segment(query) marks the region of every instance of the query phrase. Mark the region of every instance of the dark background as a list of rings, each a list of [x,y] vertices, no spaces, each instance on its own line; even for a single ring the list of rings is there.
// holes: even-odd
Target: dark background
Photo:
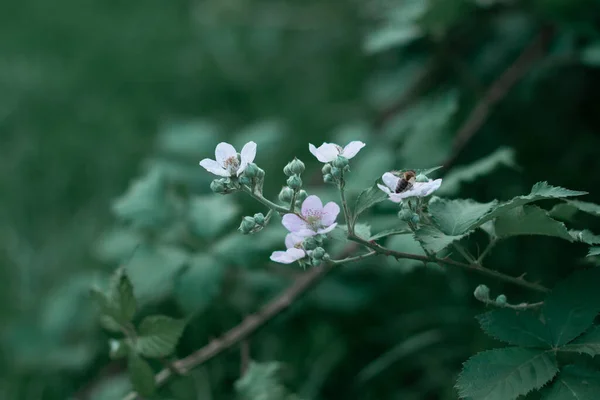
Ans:
[[[600,4],[592,0],[472,1],[468,0],[396,1],[278,1],[256,0],[154,1],[31,0],[0,4],[0,369],[0,399],[117,399],[128,389],[123,362],[108,359],[108,334],[100,328],[87,291],[122,263],[130,268],[142,309],[139,316],[160,312],[176,317],[193,315],[177,351],[182,358],[227,330],[287,286],[301,269],[270,264],[267,256],[284,243],[279,222],[251,239],[235,231],[242,216],[266,210],[241,195],[222,198],[209,192],[210,175],[197,165],[200,158],[213,157],[215,144],[225,139],[239,148],[249,139],[258,142],[257,164],[268,173],[264,192],[274,200],[285,179],[282,168],[295,155],[308,165],[304,178],[310,192],[335,200],[335,192],[321,183],[320,166],[308,151],[308,143],[364,141],[368,144],[352,162],[351,195],[390,169],[431,167],[451,161],[440,177],[506,147],[508,156],[492,158],[491,169],[439,195],[487,201],[526,194],[537,180],[591,193],[584,200],[600,202],[600,29]],[[474,353],[496,344],[482,335],[473,316],[486,310],[471,294],[478,283],[487,283],[494,295],[505,293],[511,302],[534,301],[537,295],[460,271],[380,258],[333,272],[319,286],[249,341],[251,357],[260,362],[281,361],[284,385],[304,399],[455,399],[454,382],[463,362]],[[587,247],[550,238],[522,237],[499,244],[486,266],[550,285],[583,265]],[[234,348],[194,372],[195,389],[183,395],[168,387],[163,398],[230,399],[240,370],[239,350]],[[392,203],[379,205],[368,219],[374,232],[396,223]],[[477,106],[485,108],[480,128],[460,130]],[[123,222],[139,209],[152,210],[140,227]],[[407,252],[415,245],[394,237],[387,245]],[[576,221],[570,226],[600,231],[597,220]],[[469,243],[475,254],[485,245],[485,237],[476,234]],[[133,179],[141,179],[143,188],[130,189]],[[144,242],[144,253],[131,251]],[[468,139],[463,147],[460,132]]]

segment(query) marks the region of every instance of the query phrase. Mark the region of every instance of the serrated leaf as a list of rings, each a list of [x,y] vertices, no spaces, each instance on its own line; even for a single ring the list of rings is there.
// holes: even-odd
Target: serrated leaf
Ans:
[[[543,400],[597,400],[600,392],[600,372],[596,371],[577,365],[568,365],[563,367],[556,379],[548,389],[544,390],[543,396]]]
[[[600,254],[600,247],[590,247],[588,252],[587,257],[595,256],[599,256]]]
[[[452,200],[433,197],[429,203],[428,210],[434,221],[443,233],[453,236],[464,234],[472,229],[476,224],[480,220],[496,206],[497,202],[493,201],[489,203],[480,203],[467,199],[460,199]]]
[[[371,241],[380,239],[386,237],[398,235],[412,234],[413,233],[407,226],[402,228],[398,228],[386,229],[374,235],[369,238]]]
[[[160,315],[145,317],[138,327],[138,336],[135,342],[135,349],[138,354],[151,358],[157,358],[164,357],[173,353],[186,324],[184,320],[179,320]]]
[[[128,363],[128,371],[131,383],[136,391],[142,396],[151,396],[156,392],[156,387],[154,373],[149,364],[139,356],[132,352],[129,356]]]
[[[495,233],[499,238],[522,235],[538,235],[558,237],[572,242],[573,240],[564,224],[551,218],[546,211],[536,206],[530,205],[516,207],[511,209],[496,219],[495,224]]]
[[[137,306],[136,303],[133,286],[126,272],[122,269],[118,269],[115,275],[112,277],[109,295],[109,299],[119,311],[121,320],[123,323],[131,321],[131,320],[135,314]]]
[[[517,168],[515,161],[515,153],[512,148],[502,147],[492,153],[470,164],[453,168],[444,178],[443,184],[437,192],[440,195],[457,194],[461,185],[466,182],[472,182],[481,177],[489,174],[500,167],[505,166],[511,168]]]
[[[468,398],[472,400],[511,400],[526,394],[532,390],[540,388],[554,377],[558,371],[556,359],[553,353],[543,350],[516,348],[503,348],[483,352],[471,357],[464,365],[456,385],[461,398]]]
[[[442,250],[454,242],[466,237],[469,233],[458,235],[447,235],[443,232],[435,227],[428,225],[423,225],[415,233],[414,237],[427,251],[436,253]]]
[[[112,305],[108,297],[108,296],[99,290],[94,288],[90,292],[92,299],[97,306],[101,314],[99,318],[100,324],[106,329],[112,332],[121,332],[121,326],[118,321],[119,317],[119,310],[115,308],[113,304]]]
[[[193,232],[202,239],[211,239],[217,237],[238,215],[239,211],[239,207],[231,197],[209,195],[207,196],[198,196],[191,199],[189,205],[189,218]]]
[[[497,339],[513,345],[528,347],[534,347],[547,348],[551,347],[552,340],[547,327],[538,316],[531,310],[518,311],[507,309],[499,309],[477,316],[477,318],[483,331],[487,334]]]
[[[543,311],[552,339],[552,345],[561,346],[571,341],[589,328],[600,311],[600,292],[597,287],[600,280],[600,269],[591,269],[585,271],[577,272],[557,285],[548,296],[544,302]]]
[[[219,294],[225,272],[225,268],[222,263],[209,255],[203,254],[199,254],[192,258],[188,269],[176,278],[174,294],[176,300],[186,313],[202,312],[211,304],[215,297]]]
[[[591,245],[600,244],[600,235],[594,235],[591,231],[587,230],[577,231],[579,230],[570,230],[569,233],[572,238],[576,241],[585,243]]]
[[[577,200],[566,200],[565,202],[556,206],[563,206],[563,208],[568,208],[574,212],[579,211],[595,216],[600,216],[600,205],[594,203],[581,201]]]
[[[352,219],[353,223],[357,221],[358,216],[366,210],[371,207],[378,203],[387,199],[387,194],[377,187],[377,182],[371,187],[364,190],[360,193],[355,203],[354,209],[352,211]]]
[[[559,220],[566,221],[571,221],[574,217],[578,210],[574,207],[566,203],[559,203],[554,206],[548,213],[551,217]]]
[[[591,356],[600,355],[600,326],[594,326],[593,328],[579,337],[573,341],[559,348],[560,351],[574,352],[581,353],[585,353]]]
[[[414,235],[400,235],[388,237],[385,243],[385,247],[398,251],[425,256],[426,254],[421,243],[416,239]],[[409,272],[415,268],[420,267],[425,265],[423,261],[406,259],[401,259],[397,260],[393,258],[389,257],[385,260],[391,268],[399,269],[403,272]],[[435,266],[438,264],[432,263],[427,263],[428,268]]]

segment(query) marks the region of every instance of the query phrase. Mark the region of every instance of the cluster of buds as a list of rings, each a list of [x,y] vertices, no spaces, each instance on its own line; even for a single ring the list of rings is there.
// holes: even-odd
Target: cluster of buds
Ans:
[[[349,159],[353,158],[365,145],[365,144],[359,141],[351,142],[343,148],[337,144],[329,143],[324,143],[318,148],[311,144],[309,144],[309,150],[317,159],[325,164],[322,169],[323,179],[325,183],[333,183],[340,187],[343,183],[343,179],[344,173],[349,172]]]
[[[309,196],[306,191],[301,189],[303,184],[301,176],[305,169],[305,165],[300,159],[295,158],[285,166],[283,170],[285,175],[289,177],[286,182],[287,186],[284,186],[278,196],[280,201],[290,205],[290,209],[299,208],[304,200]]]
[[[264,228],[268,221],[268,217],[266,217],[261,213],[255,213],[253,217],[247,216],[243,218],[239,228],[238,228],[241,233],[246,234],[250,234],[258,232]]]

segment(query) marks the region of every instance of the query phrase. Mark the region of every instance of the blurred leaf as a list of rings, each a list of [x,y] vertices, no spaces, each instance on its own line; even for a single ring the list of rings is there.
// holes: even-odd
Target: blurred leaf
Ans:
[[[262,400],[301,400],[295,396],[290,394],[282,384],[281,385],[279,376],[280,364],[276,362],[258,363],[251,361],[245,374],[235,382],[235,389],[238,394],[240,399],[249,400],[261,399]]]
[[[512,148],[502,147],[492,153],[468,165],[455,167],[444,177],[443,184],[437,192],[440,195],[452,195],[458,193],[461,185],[466,182],[472,182],[481,177],[486,176],[500,167],[505,166],[511,168],[518,168],[515,159],[515,153]]]
[[[186,313],[203,312],[212,302],[215,297],[219,294],[225,271],[225,267],[212,256],[204,254],[197,254],[191,258],[188,268],[180,275],[176,279],[174,293],[175,298],[179,304]]]
[[[543,400],[593,400],[597,399],[600,392],[600,372],[592,370],[582,366],[576,365],[567,365],[562,367],[560,372],[556,379],[544,392]]]
[[[260,163],[262,159],[265,160],[265,156],[275,151],[277,151],[281,144],[282,139],[286,137],[286,132],[284,124],[278,120],[263,120],[247,126],[237,134],[233,143],[237,150],[240,151],[244,145],[250,141],[257,143],[257,150],[256,163]]]
[[[121,339],[121,340],[114,339],[110,338],[109,341],[110,350],[109,348],[109,355],[111,359],[118,359],[126,357],[129,353],[129,345],[126,340]]]
[[[495,220],[495,232],[499,238],[520,235],[541,235],[558,237],[572,242],[573,240],[564,224],[551,218],[546,211],[536,206],[527,205],[520,207],[512,208]]]
[[[567,220],[571,220],[578,210],[579,211],[595,216],[600,216],[600,205],[588,202],[573,200],[567,200],[563,203],[560,203],[553,207],[549,214],[552,216],[557,215],[559,219]]]
[[[600,354],[600,326],[594,326],[588,331],[571,342],[560,347],[559,350],[563,351],[581,353],[585,353],[593,357]]]
[[[399,235],[389,237],[385,243],[385,246],[393,250],[403,252],[426,256],[421,244],[417,241],[413,235]],[[390,267],[399,269],[404,272],[409,272],[415,268],[420,267],[425,265],[423,261],[406,259],[396,260],[390,257],[387,258],[387,263]],[[427,263],[428,267],[436,265],[432,263]]]
[[[287,231],[281,224],[273,221],[263,230],[257,234],[253,235],[243,235],[238,232],[234,232],[223,237],[211,247],[211,254],[219,261],[226,264],[230,263],[237,265],[249,266],[254,265],[258,262],[265,262],[269,258],[265,256],[276,248],[285,248],[284,241]]]
[[[433,197],[429,203],[428,209],[433,219],[441,231],[449,235],[461,235],[471,230],[475,227],[477,222],[490,212],[497,205],[496,201],[485,203],[480,203],[467,199],[448,200],[437,197]]]
[[[584,230],[580,231],[576,230],[570,230],[569,233],[572,238],[576,241],[585,243],[591,245],[595,245],[600,244],[600,235],[595,235],[588,230]]]
[[[600,311],[600,293],[596,285],[600,280],[600,269],[591,269],[585,271],[577,272],[558,284],[547,297],[543,306],[543,313],[552,338],[552,345],[557,346],[562,346],[577,337],[590,327]]]
[[[388,197],[386,193],[379,189],[377,183],[369,188],[362,191],[356,200],[354,208],[351,212],[352,212],[352,220],[354,224],[357,220],[359,215],[369,208],[380,202],[385,200]]]
[[[456,384],[461,398],[467,397],[473,400],[511,400],[528,393],[532,390],[540,388],[554,377],[558,371],[555,355],[549,351],[518,348],[508,348],[496,349],[482,352],[470,358],[465,364]]]
[[[118,263],[127,258],[132,256],[137,246],[139,246],[143,241],[143,237],[138,233],[131,229],[121,228],[117,228],[105,233],[96,243],[94,247],[95,255],[104,262]]]
[[[447,235],[435,227],[430,225],[422,225],[415,233],[415,237],[427,251],[436,253],[442,250],[454,242],[466,237],[469,233],[457,235]]]
[[[99,307],[101,312],[100,321],[105,328],[111,331],[116,332],[121,331],[121,327],[130,322],[134,315],[136,310],[136,301],[133,292],[133,287],[126,273],[122,269],[118,269],[111,278],[111,282],[107,293],[103,293],[97,289],[92,289],[91,293],[94,300]]]
[[[131,383],[134,389],[142,396],[153,396],[156,390],[156,386],[154,378],[154,373],[149,364],[135,353],[131,352],[129,356],[128,367],[128,371]]]
[[[390,236],[409,234],[412,234],[412,231],[408,228],[408,224],[404,227],[400,228],[394,228],[388,229],[381,231],[374,235],[369,238],[371,241]]]
[[[109,400],[120,399],[126,396],[131,391],[132,387],[129,378],[125,373],[121,375],[117,375],[103,379],[91,389],[90,400]]]
[[[477,318],[483,331],[492,337],[510,344],[519,346],[549,348],[552,346],[552,339],[547,328],[538,315],[531,311],[526,310],[522,311],[518,311],[507,309],[498,309],[481,315],[480,314]]]
[[[212,122],[205,120],[186,120],[184,121],[171,121],[164,126],[158,136],[157,145],[159,152],[180,156],[202,158],[206,157],[212,158],[214,154],[214,149],[219,141],[220,132],[218,127]],[[212,151],[211,157],[208,154]]]
[[[347,176],[347,180],[346,189],[355,192],[360,192],[366,187],[370,186],[374,180],[378,179],[382,175],[382,171],[390,170],[394,167],[395,156],[392,148],[388,145],[381,145],[375,144],[371,146],[367,146],[361,150],[357,157],[353,158],[350,164],[351,172]]]
[[[162,315],[144,317],[138,328],[138,336],[135,342],[135,349],[140,355],[151,358],[158,358],[167,356],[173,353],[186,324],[185,320],[178,320]]]
[[[560,220],[565,221],[572,221],[578,210],[574,207],[566,203],[559,203],[554,206],[548,213],[550,217]]]
[[[600,41],[597,41],[586,47],[582,50],[581,55],[581,60],[584,64],[592,67],[596,67],[600,66]]]
[[[600,254],[600,247],[590,247],[588,255],[587,255],[588,257],[593,256],[599,256]]]
[[[217,237],[237,216],[239,212],[239,207],[231,197],[209,195],[193,197],[190,201],[189,208],[189,216],[194,233],[203,239],[207,240]]]

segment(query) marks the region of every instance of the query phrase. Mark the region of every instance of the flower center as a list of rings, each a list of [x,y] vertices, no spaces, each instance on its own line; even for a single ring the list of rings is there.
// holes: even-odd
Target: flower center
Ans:
[[[238,155],[227,158],[224,162],[224,168],[231,174],[235,174],[239,168],[240,164],[240,163],[237,156]]]
[[[316,231],[317,229],[321,228],[322,224],[321,222],[323,215],[321,211],[313,210],[308,210],[308,211],[304,217],[306,222],[311,228],[312,229]]]

